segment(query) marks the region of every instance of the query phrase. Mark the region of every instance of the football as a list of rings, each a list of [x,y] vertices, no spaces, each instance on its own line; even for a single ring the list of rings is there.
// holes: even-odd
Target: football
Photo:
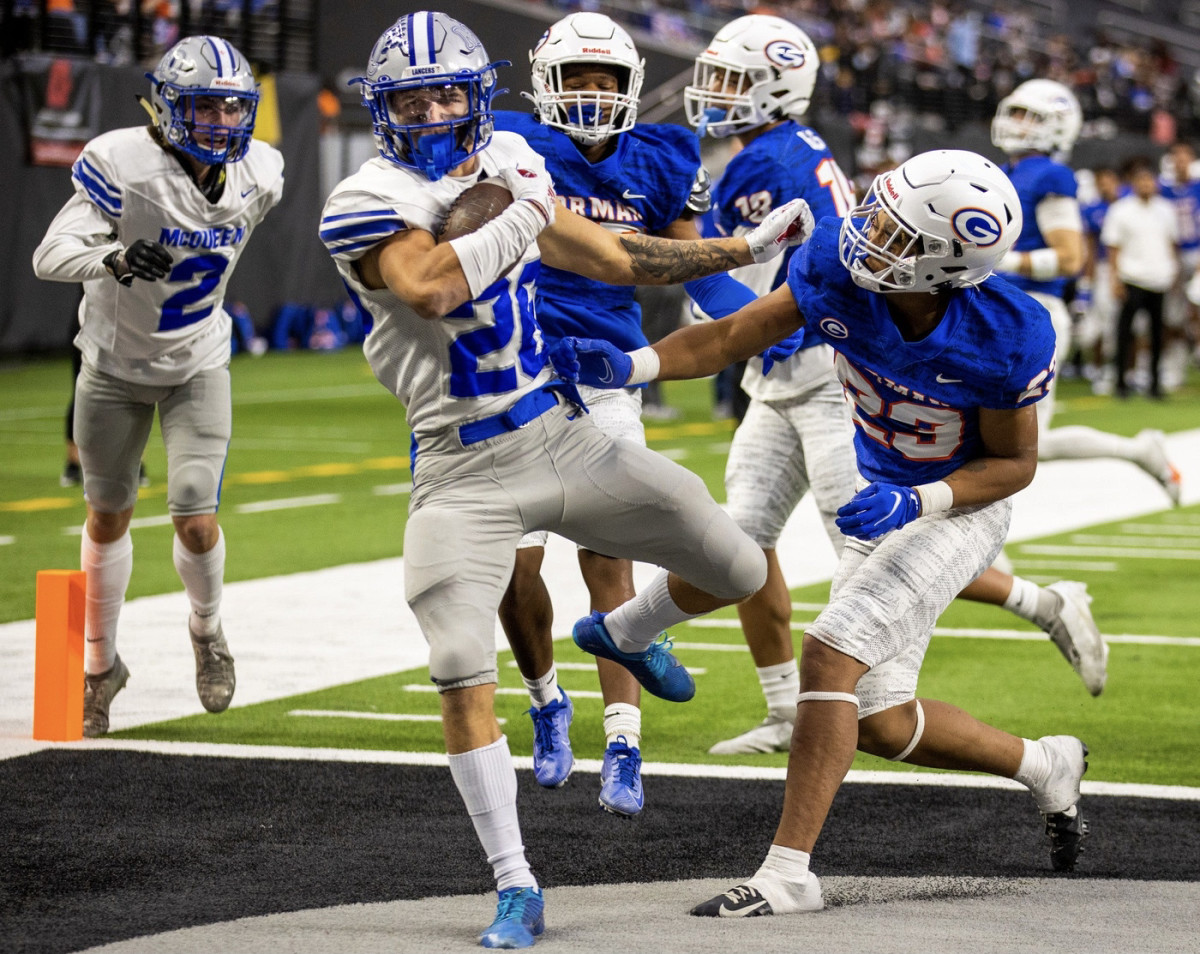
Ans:
[[[500,179],[484,179],[463,192],[452,204],[437,237],[441,244],[473,232],[503,212],[513,201],[511,193]]]

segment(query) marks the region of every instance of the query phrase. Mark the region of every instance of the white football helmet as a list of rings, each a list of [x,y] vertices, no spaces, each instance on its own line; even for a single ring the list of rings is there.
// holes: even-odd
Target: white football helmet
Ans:
[[[543,124],[563,131],[576,141],[585,145],[594,145],[633,128],[636,122],[640,92],[644,78],[644,63],[628,33],[609,17],[599,13],[579,12],[570,15],[552,25],[543,35],[530,55],[533,93],[530,97]],[[619,92],[569,91],[564,88],[563,67],[569,64],[597,64],[616,68],[619,82]]]
[[[259,97],[258,86],[245,57],[226,40],[212,36],[191,36],[180,40],[165,53],[154,71],[145,75],[151,82],[150,104],[159,129],[170,145],[208,165],[235,162],[243,158],[251,143]],[[219,100],[222,117],[231,117],[232,123],[196,123],[196,98]],[[203,142],[195,138],[198,130]]]
[[[380,36],[372,51],[365,76],[350,79],[349,84],[360,83],[364,103],[370,111],[376,144],[382,157],[398,165],[418,171],[431,180],[437,180],[488,146],[494,130],[494,116],[490,108],[493,97],[498,93],[496,67],[511,65],[509,61],[490,62],[480,39],[464,24],[443,13],[423,11],[402,16]],[[394,107],[396,94],[424,90],[432,95],[443,94],[454,87],[466,94],[468,106],[464,117],[433,122],[423,115],[405,117],[397,114]]]
[[[1022,213],[1016,189],[1000,167],[976,153],[957,150],[941,150],[921,153],[875,179],[862,204],[845,214],[840,231],[840,259],[859,286],[875,292],[931,292],[977,284],[985,279],[1017,240],[1022,227]]]
[[[1023,83],[999,103],[991,128],[992,143],[1008,155],[1032,152],[1069,154],[1078,138],[1082,127],[1082,112],[1076,96],[1063,84],[1048,79],[1033,79]]]
[[[761,126],[773,120],[800,117],[807,111],[819,70],[819,55],[811,39],[798,27],[779,17],[768,15],[747,15],[734,20],[718,31],[706,50],[695,59],[693,84],[685,88],[684,99],[687,118],[699,134],[722,138]]]

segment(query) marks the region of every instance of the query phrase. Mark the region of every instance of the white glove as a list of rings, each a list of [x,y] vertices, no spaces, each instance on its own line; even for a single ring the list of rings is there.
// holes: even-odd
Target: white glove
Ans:
[[[503,168],[498,172],[513,197],[514,201],[525,200],[539,210],[547,226],[553,224],[555,216],[555,193],[553,180],[543,164],[526,162],[523,166]]]
[[[755,263],[764,263],[776,258],[787,247],[802,244],[811,236],[814,228],[814,219],[808,204],[802,199],[796,198],[769,213],[760,225],[744,235]]]

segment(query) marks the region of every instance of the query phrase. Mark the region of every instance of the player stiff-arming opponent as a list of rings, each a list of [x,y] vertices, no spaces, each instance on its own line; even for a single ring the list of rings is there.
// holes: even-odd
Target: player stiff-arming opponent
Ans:
[[[1076,97],[1066,86],[1051,80],[1033,79],[1021,84],[998,104],[991,131],[992,143],[1007,154],[1009,161],[1005,168],[1019,195],[1025,223],[1013,248],[997,266],[997,271],[1031,295],[1049,311],[1056,335],[1058,361],[1064,361],[1071,351],[1071,319],[1062,295],[1068,280],[1079,275],[1085,263],[1083,226],[1074,172],[1056,157],[1069,155],[1082,129],[1082,113]],[[1146,429],[1131,438],[1080,425],[1051,429],[1055,384],[1051,381],[1046,398],[1039,405],[1039,460],[1115,458],[1133,462],[1161,485],[1174,505],[1180,504],[1181,476],[1167,457],[1164,436],[1160,430]]]
[[[499,894],[496,918],[479,938],[484,947],[529,947],[544,928],[542,895],[525,857],[516,808],[517,779],[509,750],[494,713],[497,666],[494,631],[496,613],[512,572],[517,544],[530,531],[554,531],[597,553],[665,567],[644,592],[604,616],[587,617],[576,625],[576,637],[630,669],[646,691],[674,702],[692,698],[695,683],[658,635],[671,625],[745,598],[761,586],[766,573],[761,551],[714,502],[697,476],[633,441],[614,440],[592,422],[574,387],[560,380],[547,359],[534,307],[541,264],[619,285],[677,283],[776,255],[811,232],[812,219],[803,203],[783,207],[746,237],[687,242],[611,231],[557,205],[542,158],[517,134],[492,129],[498,67],[469,28],[440,12],[420,12],[401,17],[376,43],[361,83],[380,154],[335,188],[324,209],[320,233],[350,291],[375,320],[363,349],[377,377],[405,406],[412,437],[413,490],[404,542],[406,597],[430,646],[430,677],[439,689],[450,770],[494,873]],[[472,231],[449,226],[484,209],[476,184],[483,178],[503,182],[513,201]],[[553,661],[548,632],[524,634],[547,644],[518,650]]]
[[[84,283],[80,332],[75,341],[83,356],[76,392],[75,437],[79,447],[87,512],[80,557],[87,579],[84,736],[100,736],[108,732],[110,704],[131,674],[115,650],[118,621],[132,569],[133,547],[128,528],[137,494],[140,463],[157,407],[168,461],[167,505],[175,527],[173,559],[191,604],[189,630],[196,662],[196,688],[204,708],[216,713],[228,707],[235,688],[234,662],[223,633],[220,614],[226,544],[216,514],[232,424],[229,372],[231,321],[223,306],[227,282],[254,229],[282,196],[283,160],[278,151],[252,138],[259,95],[249,64],[237,49],[218,37],[196,36],[181,40],[167,52],[149,78],[151,126],[110,131],[89,142],[72,168],[75,192],[51,224],[32,261],[39,278]]]
[[[605,15],[582,11],[551,25],[530,55],[534,113],[496,112],[496,128],[519,133],[545,160],[561,205],[617,233],[644,233],[676,239],[699,239],[694,218],[710,206],[709,176],[701,163],[697,137],[677,125],[636,123],[644,64],[627,32]],[[533,701],[535,775],[543,787],[564,785],[574,761],[568,733],[574,705],[557,683],[552,659],[524,658],[522,646],[548,646],[554,607],[540,574],[547,534],[543,530],[523,537],[500,615]],[[547,344],[567,335],[603,338],[626,351],[647,345],[634,286],[597,281],[544,264],[538,276],[536,312]],[[599,801],[604,809],[625,818],[642,811],[640,684],[622,665],[601,658],[597,663],[604,703],[604,750]],[[584,386],[580,389],[594,423],[612,437],[646,444],[641,417],[642,387],[602,390]],[[593,611],[610,612],[635,594],[632,563],[580,548],[579,562]],[[726,290],[739,301],[753,300],[754,294],[723,273],[689,283]],[[527,634],[535,630],[545,630],[545,640]]]
[[[993,562],[1005,539],[1013,494],[1029,483],[1037,466],[1037,403],[1053,373],[1053,331],[1044,308],[991,272],[1021,230],[1021,213],[1016,191],[998,167],[972,152],[940,151],[921,154],[877,178],[863,203],[840,220],[826,217],[792,260],[786,285],[724,320],[683,329],[630,356],[602,342],[566,339],[555,348],[554,361],[565,376],[591,383],[607,378],[622,383],[702,376],[756,353],[803,325],[835,348],[837,373],[853,406],[860,491],[839,510],[838,526],[848,536],[831,588],[830,602],[804,634],[800,667],[800,691],[780,825],[763,866],[750,880],[692,909],[695,915],[731,917],[819,910],[823,905],[819,881],[810,870],[810,854],[857,747],[865,752],[915,765],[982,772],[1015,779],[1029,787],[1044,818],[1055,870],[1073,869],[1086,828],[1078,804],[1087,747],[1069,734],[1026,740],[984,724],[953,705],[915,697],[918,673],[937,618],[959,591]]]

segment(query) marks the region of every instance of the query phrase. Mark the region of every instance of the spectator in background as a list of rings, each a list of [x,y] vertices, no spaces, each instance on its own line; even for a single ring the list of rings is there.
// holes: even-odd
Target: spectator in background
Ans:
[[[1188,337],[1196,340],[1200,330],[1197,326],[1198,310],[1184,292],[1200,263],[1200,180],[1196,175],[1196,151],[1190,142],[1180,140],[1173,143],[1164,159],[1164,174],[1161,181],[1161,194],[1175,206],[1178,227],[1181,269],[1179,279],[1169,291],[1164,304],[1164,319],[1165,333],[1162,376],[1164,391],[1173,391],[1183,384],[1189,355]]]
[[[1093,171],[1095,197],[1081,205],[1086,240],[1084,272],[1078,283],[1075,305],[1079,319],[1075,329],[1076,339],[1084,354],[1085,375],[1092,383],[1094,394],[1111,394],[1113,383],[1110,375],[1116,347],[1115,321],[1116,307],[1112,293],[1110,264],[1100,236],[1107,210],[1121,195],[1122,183],[1117,171],[1111,167],[1100,167]]]
[[[1156,399],[1163,398],[1160,367],[1163,343],[1163,316],[1164,296],[1179,280],[1179,231],[1175,207],[1159,194],[1159,187],[1153,164],[1145,157],[1129,160],[1124,169],[1124,176],[1132,187],[1132,194],[1116,201],[1108,211],[1100,238],[1107,250],[1112,270],[1111,284],[1113,296],[1120,304],[1117,329],[1116,367],[1116,395],[1122,398],[1129,397],[1130,387],[1127,378],[1133,358],[1133,322],[1137,313],[1142,309],[1148,314],[1150,337],[1149,396]]]

